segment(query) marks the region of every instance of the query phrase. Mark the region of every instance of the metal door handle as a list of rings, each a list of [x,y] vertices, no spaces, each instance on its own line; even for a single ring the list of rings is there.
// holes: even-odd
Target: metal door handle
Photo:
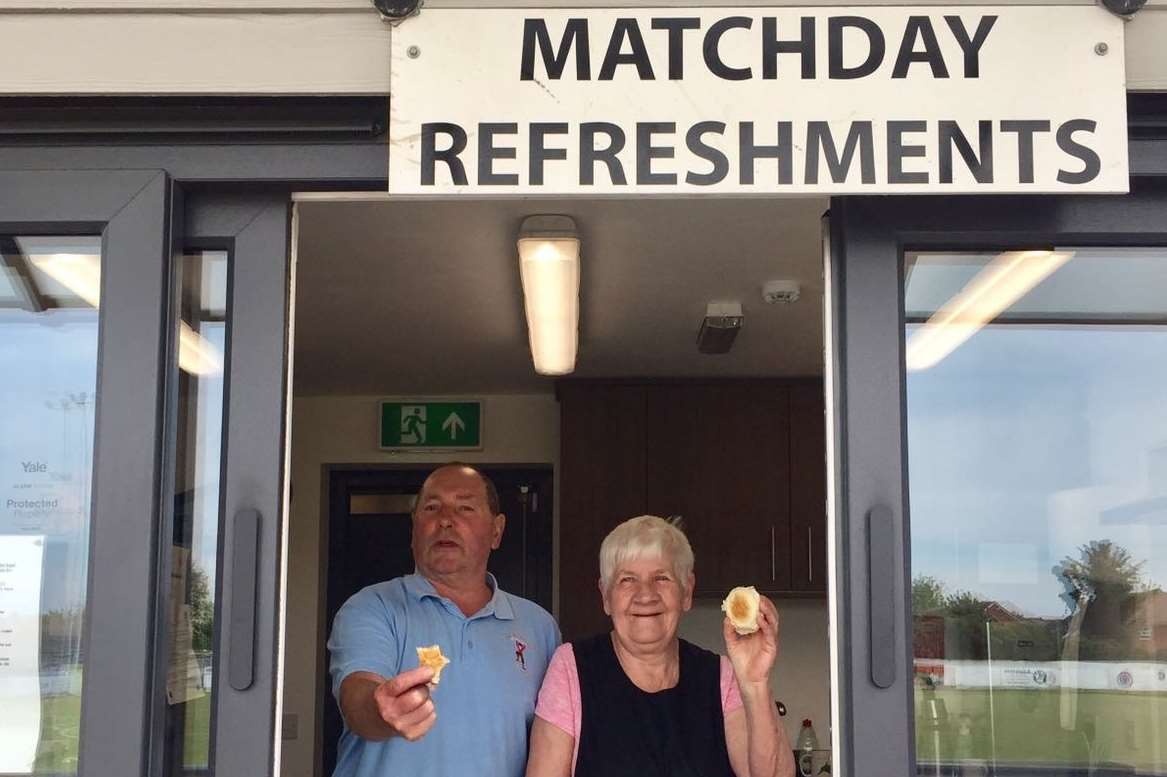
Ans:
[[[254,680],[254,648],[260,519],[260,513],[253,509],[243,509],[235,514],[233,522],[232,551],[232,563],[230,579],[230,615],[228,627],[228,682],[233,689],[243,691],[250,687]]]
[[[776,562],[775,539],[775,528],[773,523],[770,528],[770,562],[771,580],[772,582],[776,581]]]
[[[808,524],[807,529],[807,549],[808,571],[808,581],[813,583],[814,579],[813,572],[812,530],[812,527]]]
[[[880,505],[872,508],[867,514],[868,554],[869,630],[872,681],[878,688],[889,688],[895,682],[897,659],[895,648],[895,544],[894,537],[895,523],[890,508]]]

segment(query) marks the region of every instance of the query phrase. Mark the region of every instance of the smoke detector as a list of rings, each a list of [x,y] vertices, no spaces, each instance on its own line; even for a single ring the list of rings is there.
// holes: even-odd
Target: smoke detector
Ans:
[[[796,302],[800,297],[800,285],[797,281],[789,280],[773,280],[767,282],[763,285],[762,292],[763,301],[768,304],[776,304],[781,303],[786,304]]]

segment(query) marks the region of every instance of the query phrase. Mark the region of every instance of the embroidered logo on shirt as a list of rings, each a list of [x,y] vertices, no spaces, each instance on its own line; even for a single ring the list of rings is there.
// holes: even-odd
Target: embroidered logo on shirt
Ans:
[[[516,635],[512,633],[509,638],[514,642],[515,652],[515,659],[516,663],[519,663],[522,670],[526,671],[525,659],[524,654],[527,647],[526,642]]]

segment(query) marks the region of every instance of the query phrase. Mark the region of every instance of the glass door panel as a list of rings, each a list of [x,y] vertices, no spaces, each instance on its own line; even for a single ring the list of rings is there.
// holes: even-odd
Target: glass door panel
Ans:
[[[903,263],[904,345],[910,537],[914,741],[919,774],[1167,774],[1167,260],[1167,249],[1069,247],[1050,250],[908,252]]]
[[[0,235],[0,364],[5,365],[0,394],[0,646],[0,773],[75,774],[77,769],[84,653],[81,638],[86,608],[95,407],[96,403],[101,261],[101,237],[37,237]]]

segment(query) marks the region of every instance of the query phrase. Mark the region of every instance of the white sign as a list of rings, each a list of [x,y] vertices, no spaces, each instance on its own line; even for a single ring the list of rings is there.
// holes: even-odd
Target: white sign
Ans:
[[[0,774],[25,774],[32,773],[40,737],[41,713],[40,625],[44,536],[0,535],[0,699],[4,700],[0,707]]]
[[[1033,192],[1127,192],[1128,185],[1122,21],[1097,6],[1001,7],[717,8],[565,10],[531,9],[427,9],[395,28],[393,37],[389,185],[391,194],[488,194],[541,195]]]

